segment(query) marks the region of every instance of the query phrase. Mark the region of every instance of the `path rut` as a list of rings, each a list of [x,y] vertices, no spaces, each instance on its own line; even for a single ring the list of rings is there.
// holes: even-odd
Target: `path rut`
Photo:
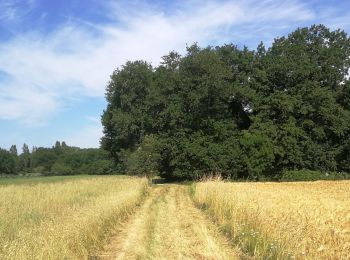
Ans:
[[[194,205],[190,197],[188,190],[188,185],[168,184],[166,185],[157,185],[152,188],[149,195],[142,205],[129,220],[117,231],[115,236],[111,238],[109,243],[98,257],[98,259],[239,259],[239,250],[229,245],[227,241],[212,222],[198,209]]]

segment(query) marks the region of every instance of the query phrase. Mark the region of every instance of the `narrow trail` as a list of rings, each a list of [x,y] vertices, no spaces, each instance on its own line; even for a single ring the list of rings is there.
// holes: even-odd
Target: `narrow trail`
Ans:
[[[105,247],[104,252],[99,254],[98,259],[238,259],[238,251],[230,246],[225,239],[216,228],[199,209],[195,208],[188,193],[188,186],[172,184],[170,185],[158,185],[151,189],[150,193],[146,200],[140,208],[123,227],[119,229],[115,236],[111,238],[110,243]]]

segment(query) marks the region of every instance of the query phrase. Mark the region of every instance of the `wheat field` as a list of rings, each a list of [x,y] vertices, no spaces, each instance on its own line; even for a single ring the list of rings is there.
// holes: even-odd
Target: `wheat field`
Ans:
[[[195,183],[190,186],[175,184],[149,187],[147,179],[116,176],[98,177],[65,177],[30,180],[6,181],[0,183],[0,259],[86,259],[90,258],[115,259],[174,259],[178,258],[203,259],[350,259],[350,181],[328,182],[324,181],[291,183],[234,183],[214,180]],[[194,207],[199,206],[206,214]],[[208,216],[217,224],[210,223]]]
[[[112,176],[98,177],[64,179],[59,181],[41,183],[37,182],[30,182],[22,184],[9,184],[0,186],[0,259],[87,259],[89,255],[102,246],[110,231],[116,223],[126,218],[141,201],[147,191],[148,184],[147,179]]]
[[[220,226],[222,231],[231,237],[232,242],[240,246],[244,253],[254,259],[350,259],[350,181],[332,182],[321,181],[315,182],[289,183],[233,183],[218,181],[206,181],[194,185],[193,192],[193,197],[197,205],[206,211]]]

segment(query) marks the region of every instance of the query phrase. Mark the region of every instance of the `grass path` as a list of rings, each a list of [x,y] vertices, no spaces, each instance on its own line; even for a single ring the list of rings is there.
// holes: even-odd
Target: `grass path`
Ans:
[[[189,195],[188,186],[172,184],[170,185],[158,185],[151,189],[150,193],[144,203],[136,213],[125,223],[117,228],[116,235],[110,239],[110,243],[106,246],[104,251],[96,258],[101,259],[238,259],[238,251],[230,246],[225,239],[216,228],[203,214],[199,209],[195,208]]]

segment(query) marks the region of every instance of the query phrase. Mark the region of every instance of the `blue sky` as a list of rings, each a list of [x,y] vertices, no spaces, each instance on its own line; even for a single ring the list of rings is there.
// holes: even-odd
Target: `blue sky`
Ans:
[[[350,33],[350,1],[346,0],[303,0],[263,0],[211,1],[199,0],[177,1],[140,1],[80,0],[55,1],[50,0],[0,0],[0,147],[8,149],[12,143],[20,147],[25,142],[31,146],[52,146],[56,140],[65,140],[67,144],[83,147],[98,147],[102,131],[100,116],[106,105],[104,98],[105,87],[112,72],[128,60],[145,59],[155,65],[159,64],[160,57],[173,50],[183,53],[187,44],[197,42],[202,46],[230,43],[255,48],[261,40],[269,46],[275,37],[285,35],[299,27],[322,23],[333,29],[340,28]]]

